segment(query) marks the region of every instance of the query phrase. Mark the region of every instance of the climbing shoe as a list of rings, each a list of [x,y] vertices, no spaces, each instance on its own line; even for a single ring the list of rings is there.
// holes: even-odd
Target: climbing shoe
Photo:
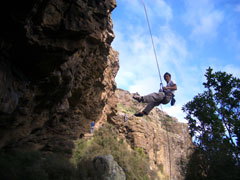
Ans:
[[[133,114],[137,117],[141,117],[145,114],[143,112],[140,112]]]
[[[139,93],[134,93],[133,95],[133,99],[137,100],[139,102],[143,102],[143,97],[138,94]]]
[[[143,111],[144,112],[140,112],[133,114],[137,117],[141,117],[145,115],[149,115],[147,113]]]

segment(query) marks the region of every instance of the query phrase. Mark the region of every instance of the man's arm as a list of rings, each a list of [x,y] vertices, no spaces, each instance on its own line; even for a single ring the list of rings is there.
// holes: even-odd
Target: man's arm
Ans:
[[[174,84],[168,87],[163,87],[164,90],[177,90],[177,86],[178,85]]]

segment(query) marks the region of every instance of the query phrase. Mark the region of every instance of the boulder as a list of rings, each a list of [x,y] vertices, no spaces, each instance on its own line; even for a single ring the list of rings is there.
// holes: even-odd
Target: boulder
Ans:
[[[101,180],[126,180],[126,176],[123,170],[113,158],[112,155],[107,155],[103,156],[99,156],[95,157],[93,161],[94,167],[95,170],[98,175],[98,179]]]

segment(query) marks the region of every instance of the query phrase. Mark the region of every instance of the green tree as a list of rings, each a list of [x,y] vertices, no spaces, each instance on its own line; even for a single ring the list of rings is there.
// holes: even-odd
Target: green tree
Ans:
[[[192,101],[183,106],[183,111],[187,114],[186,118],[188,121],[190,133],[196,146],[197,150],[193,155],[192,160],[189,165],[189,177],[197,179],[221,179],[230,180],[239,178],[240,156],[240,83],[240,79],[233,77],[232,75],[225,72],[217,72],[213,73],[213,69],[209,67],[207,70],[205,75],[207,82],[203,84],[206,90],[194,97]],[[196,169],[196,165],[198,170],[202,171],[195,174],[190,169]]]

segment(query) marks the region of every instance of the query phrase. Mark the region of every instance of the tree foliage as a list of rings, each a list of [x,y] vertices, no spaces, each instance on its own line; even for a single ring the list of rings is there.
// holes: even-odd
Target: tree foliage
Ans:
[[[183,110],[187,114],[186,119],[188,120],[190,133],[198,149],[193,158],[195,160],[189,163],[194,162],[201,170],[201,177],[198,172],[198,179],[235,179],[235,177],[239,176],[240,156],[240,79],[237,78],[225,72],[217,72],[213,73],[213,69],[209,67],[207,70],[205,75],[207,82],[203,83],[206,90],[193,98],[193,100],[184,105]],[[194,178],[194,173],[190,172],[193,177],[190,178]]]

